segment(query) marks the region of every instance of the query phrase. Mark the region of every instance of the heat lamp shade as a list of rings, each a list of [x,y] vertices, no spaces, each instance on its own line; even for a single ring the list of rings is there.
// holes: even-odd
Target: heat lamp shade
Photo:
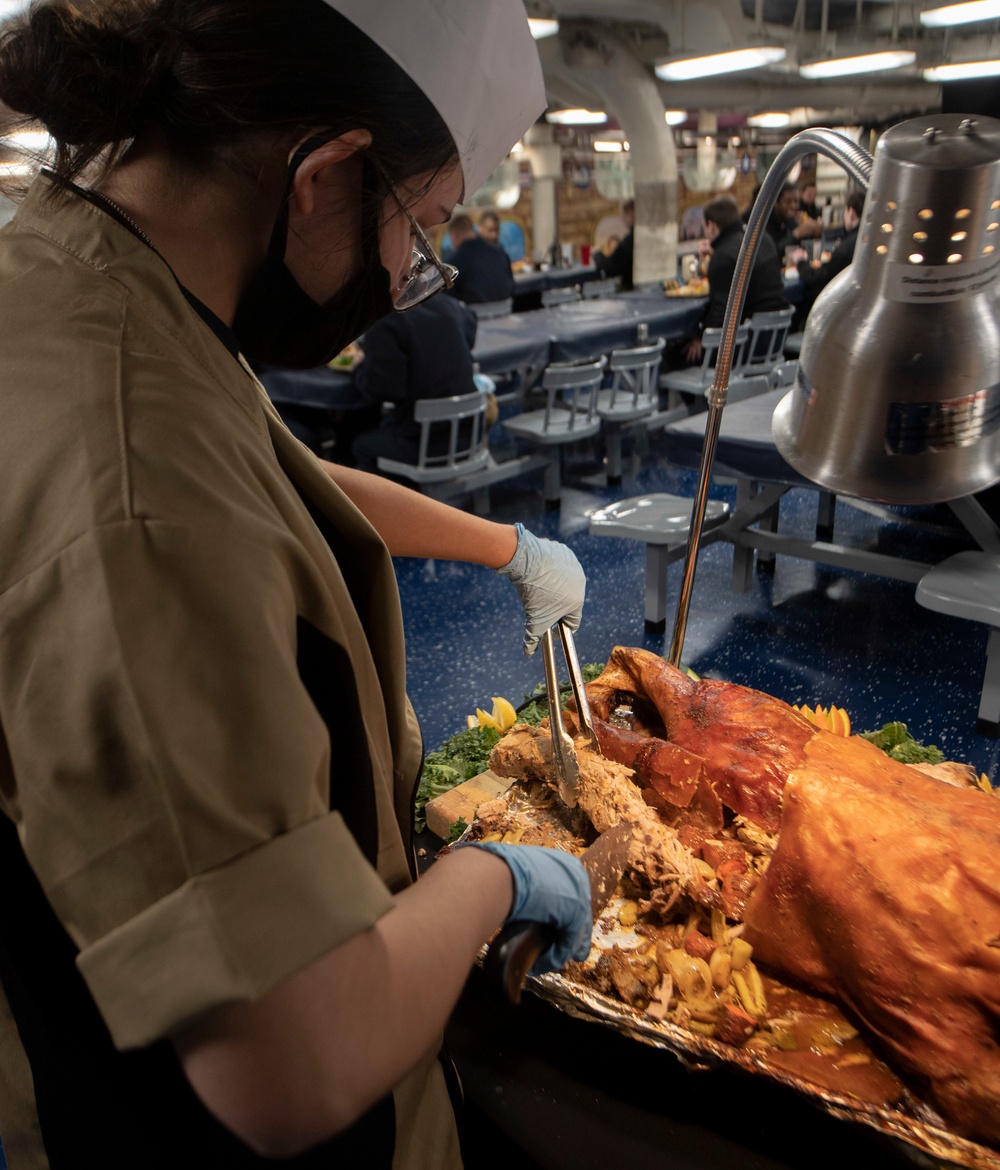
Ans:
[[[820,485],[838,493],[895,504],[935,503],[967,496],[1000,480],[1000,183],[1000,121],[939,115],[903,123],[884,134],[877,151],[853,263],[820,294],[808,318],[795,383],[775,412],[772,431],[778,450],[793,468]]]

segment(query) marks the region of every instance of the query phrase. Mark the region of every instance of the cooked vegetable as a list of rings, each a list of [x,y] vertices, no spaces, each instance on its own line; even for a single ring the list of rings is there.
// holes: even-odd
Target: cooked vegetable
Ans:
[[[885,724],[880,731],[862,732],[861,736],[878,747],[893,759],[902,763],[941,763],[944,759],[943,753],[934,745],[923,745],[912,736],[903,722],[891,722]]]

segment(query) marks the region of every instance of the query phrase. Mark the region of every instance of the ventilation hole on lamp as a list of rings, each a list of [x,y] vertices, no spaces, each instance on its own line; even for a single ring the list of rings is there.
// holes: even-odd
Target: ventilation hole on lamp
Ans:
[[[964,231],[960,231],[952,234],[950,238],[953,242],[959,242],[967,238],[967,233]]]
[[[991,204],[991,210],[995,210],[1000,208],[1000,199],[996,199]]]
[[[955,254],[951,254],[947,257],[947,261],[949,264],[958,263],[963,259],[962,255],[958,253],[953,253]]]
[[[932,219],[934,214],[931,209],[926,208],[922,209],[918,212],[918,218],[923,220],[927,220]]]
[[[897,204],[893,201],[889,201],[886,205],[887,210],[893,211],[897,209]]]
[[[881,224],[881,229],[883,233],[891,233],[893,229],[892,224],[886,223]]]
[[[955,214],[955,219],[961,220],[968,218],[971,214],[971,210],[967,208],[963,208],[958,210]]]
[[[983,248],[983,254],[986,255],[993,253],[995,250],[995,245],[988,245]]]
[[[918,264],[923,262],[924,258],[923,254],[917,253],[911,253],[908,258],[911,263]]]
[[[1000,223],[996,222],[991,222],[987,227],[987,232],[994,232],[1000,227]]]
[[[876,248],[876,252],[881,255],[885,255],[888,251],[887,246],[883,245],[878,245]]]
[[[916,242],[925,242],[928,238],[927,232],[918,231],[913,234],[913,240]]]

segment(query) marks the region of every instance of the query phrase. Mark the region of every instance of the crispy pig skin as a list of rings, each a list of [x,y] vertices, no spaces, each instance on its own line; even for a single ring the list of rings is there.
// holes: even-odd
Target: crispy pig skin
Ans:
[[[818,734],[827,736],[783,701],[746,687],[712,680],[695,681],[656,655],[638,648],[614,647],[607,668],[592,686],[605,688],[612,685],[624,691],[626,679],[632,679],[632,687],[652,701],[664,723],[668,741],[703,758],[708,779],[724,805],[769,832],[776,832],[780,822],[781,796],[787,774],[802,762],[805,744]]]
[[[598,718],[593,718],[594,728],[604,757],[632,768],[638,787],[651,789],[659,797],[655,805],[668,812],[689,811],[686,820],[695,822],[710,831],[718,830],[724,824],[721,801],[706,775],[705,762],[696,753],[655,737],[613,726]]]
[[[821,736],[806,746],[804,764],[788,776],[778,848],[749,902],[744,936],[761,962],[816,989],[840,997],[881,1040],[900,1066],[926,1080],[939,1110],[961,1134],[1000,1146],[1000,802],[988,794],[954,789],[895,762],[862,740]]]

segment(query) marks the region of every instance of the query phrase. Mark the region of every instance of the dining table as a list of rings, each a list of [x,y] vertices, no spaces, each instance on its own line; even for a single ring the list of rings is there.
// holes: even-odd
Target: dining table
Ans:
[[[640,344],[640,326],[646,326],[648,339],[680,340],[694,333],[706,303],[706,298],[671,298],[654,288],[617,294],[611,297],[582,301],[479,321],[473,356],[483,373],[497,374],[520,370],[542,368],[552,362],[582,362],[593,360],[615,348],[630,348]]]
[[[669,342],[693,335],[706,301],[703,297],[670,298],[656,289],[621,293],[614,296],[479,320],[473,358],[482,373],[491,375],[540,370],[553,362],[584,362],[593,360],[614,349],[640,345],[639,327],[645,325],[650,342],[662,337]],[[364,405],[348,369],[287,370],[264,366],[258,372],[274,404],[337,411],[356,409]]]
[[[544,270],[516,272],[514,276],[514,287],[513,300],[514,310],[518,312],[536,309],[541,306],[541,294],[547,290],[569,288],[600,279],[601,274],[593,264],[548,268]]]

